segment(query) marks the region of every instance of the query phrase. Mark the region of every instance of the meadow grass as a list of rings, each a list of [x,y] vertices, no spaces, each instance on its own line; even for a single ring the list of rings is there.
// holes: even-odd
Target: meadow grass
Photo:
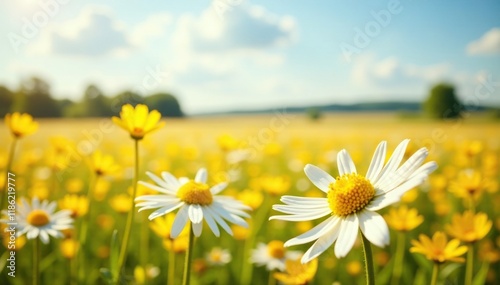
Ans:
[[[476,250],[474,272],[478,283],[495,284],[500,268],[493,255],[498,254],[500,225],[499,210],[500,197],[498,193],[500,153],[500,123],[479,118],[442,122],[423,120],[402,119],[392,114],[368,114],[348,113],[327,115],[318,121],[311,121],[299,114],[198,117],[182,119],[165,119],[166,126],[141,141],[139,180],[148,181],[145,171],[156,173],[167,170],[177,176],[193,176],[200,167],[207,167],[209,174],[209,184],[235,177],[223,194],[238,197],[241,192],[249,189],[263,196],[263,202],[252,212],[251,231],[235,238],[224,233],[217,239],[206,227],[194,250],[194,267],[193,284],[238,284],[249,255],[245,250],[256,248],[258,242],[285,241],[303,232],[319,222],[299,223],[267,220],[273,213],[271,205],[279,202],[280,195],[318,196],[323,194],[309,182],[302,170],[305,164],[314,164],[337,176],[336,153],[344,148],[348,150],[361,173],[365,173],[376,145],[383,140],[388,141],[390,151],[404,138],[412,139],[408,153],[427,146],[430,153],[428,160],[435,160],[440,167],[425,183],[410,193],[396,207],[403,204],[416,209],[424,218],[423,224],[405,235],[405,259],[400,284],[427,284],[432,272],[432,263],[420,255],[409,253],[410,241],[422,233],[431,236],[436,230],[442,230],[455,213],[461,213],[469,206],[450,191],[460,173],[471,169],[482,174],[482,194],[475,208],[476,212],[485,212],[495,225]],[[120,195],[129,195],[133,172],[133,142],[127,134],[111,123],[109,118],[99,119],[79,119],[37,120],[41,126],[36,133],[19,142],[12,169],[16,176],[17,198],[35,196],[57,202],[69,193],[81,195],[90,187],[92,175],[89,165],[89,155],[96,150],[112,155],[121,169],[116,174],[102,178],[106,185],[91,197],[91,212],[85,277],[71,276],[77,258],[62,255],[62,240],[51,240],[50,245],[42,247],[41,284],[106,284],[99,270],[109,266],[111,236],[115,229],[121,239],[128,210],[119,199]],[[146,261],[148,268],[145,279],[145,284],[166,284],[169,255],[161,238],[151,231],[146,213],[140,212],[135,218],[123,280],[130,284],[142,284],[141,269],[136,268]],[[346,258],[336,259],[331,248],[319,257],[318,271],[311,284],[364,284],[362,249],[359,240]],[[388,284],[391,278],[396,248],[396,232],[391,231],[391,245],[383,249],[373,246],[377,284]],[[29,284],[31,276],[32,241],[18,247],[16,278],[7,277],[5,267],[0,278],[0,284]],[[204,256],[214,247],[228,248],[233,258],[230,263],[221,267],[209,266]],[[453,284],[463,284],[464,264],[445,264],[440,279]],[[6,125],[0,125],[1,150],[0,168],[5,169],[8,147],[11,140]],[[251,284],[265,284],[270,279],[264,267],[252,267]],[[227,157],[233,149],[248,149],[251,156],[236,162],[227,161]],[[175,284],[180,284],[184,255],[180,252],[176,257]],[[58,144],[65,146],[63,157],[55,164]],[[79,231],[84,216],[75,221],[75,231]],[[234,140],[232,149],[226,146],[228,137]],[[291,248],[304,251],[308,248],[307,244]],[[68,231],[66,238],[71,239],[76,234]],[[282,177],[270,183],[268,177]],[[268,189],[282,188],[279,194]],[[483,249],[482,244],[492,244],[491,248]],[[3,259],[7,250],[2,248]]]

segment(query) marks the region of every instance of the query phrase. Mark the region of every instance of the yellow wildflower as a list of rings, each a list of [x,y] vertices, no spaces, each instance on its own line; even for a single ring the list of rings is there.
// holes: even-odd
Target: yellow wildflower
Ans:
[[[141,140],[147,134],[157,130],[162,127],[165,123],[158,123],[161,118],[161,114],[156,110],[152,110],[150,113],[147,106],[142,104],[138,104],[135,108],[129,104],[124,104],[120,113],[120,118],[114,116],[112,119],[114,123],[125,130],[130,133],[131,138],[137,140]]]
[[[89,202],[87,198],[86,197],[72,194],[67,194],[69,195],[65,195],[59,202],[60,209],[69,210],[71,211],[71,217],[73,218],[77,218],[83,216],[88,213]]]
[[[398,208],[391,208],[388,214],[384,215],[384,217],[389,226],[395,230],[405,232],[409,231],[415,228],[420,225],[423,221],[423,216],[419,215],[417,209],[411,208],[413,209],[407,209],[409,208],[405,205]]]
[[[492,225],[492,221],[488,220],[488,216],[484,213],[479,213],[475,214],[471,211],[465,211],[463,215],[455,214],[452,218],[451,224],[445,226],[446,231],[452,236],[464,242],[468,242],[470,243],[478,241],[485,237],[487,233],[491,230]]]
[[[460,241],[457,239],[453,239],[448,242],[446,235],[442,232],[439,231],[433,234],[432,241],[428,236],[421,234],[419,237],[419,241],[415,240],[411,241],[413,247],[410,248],[410,252],[415,253],[419,253],[425,255],[427,259],[434,261],[436,263],[443,263],[447,261],[459,262],[463,262],[466,260],[460,256],[467,252],[467,246],[460,246]]]
[[[7,114],[5,117],[5,122],[14,137],[19,138],[34,133],[38,128],[38,122],[33,121],[33,117],[29,114],[25,113],[22,114],[18,112],[14,112],[13,114]]]
[[[110,155],[105,155],[100,152],[100,151],[96,151],[92,154],[91,159],[91,167],[95,173],[99,176],[103,175],[107,175],[115,173],[118,170],[119,166],[114,162],[114,158]]]
[[[308,284],[314,277],[316,273],[318,265],[317,259],[314,259],[307,263],[303,264],[301,262],[301,256],[297,259],[293,260],[286,260],[285,265],[286,268],[284,273],[274,273],[273,277],[279,281],[285,284],[296,285],[301,285]]]

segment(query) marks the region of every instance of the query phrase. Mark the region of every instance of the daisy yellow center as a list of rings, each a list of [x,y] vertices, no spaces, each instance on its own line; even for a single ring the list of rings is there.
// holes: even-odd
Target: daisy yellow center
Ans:
[[[285,254],[284,243],[281,241],[279,241],[275,240],[268,243],[267,247],[268,253],[271,257],[279,259],[283,258]]]
[[[215,262],[221,262],[222,260],[222,255],[220,251],[215,251],[211,252],[211,259]]]
[[[212,194],[208,185],[203,183],[199,183],[192,180],[180,187],[176,195],[184,202],[188,204],[208,205],[212,204],[213,198]]]
[[[364,177],[360,175],[350,173],[352,174],[345,174],[337,178],[335,182],[331,183],[329,186],[330,189],[327,195],[330,209],[331,209],[333,214],[339,216],[346,216],[357,212],[361,210],[371,201],[375,194],[375,190],[372,184]]]
[[[50,220],[48,215],[45,211],[41,210],[33,210],[28,216],[27,218],[27,222],[32,225],[38,227],[44,226],[44,225],[48,224]]]

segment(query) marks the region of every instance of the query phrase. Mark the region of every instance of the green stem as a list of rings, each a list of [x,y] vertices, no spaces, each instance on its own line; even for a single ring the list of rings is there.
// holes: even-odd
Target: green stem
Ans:
[[[139,259],[140,259],[140,263],[144,271],[145,270],[146,271],[149,249],[149,232],[148,223],[149,221],[147,217],[146,213],[141,213],[142,215],[140,242],[141,247]]]
[[[439,267],[439,264],[438,263],[434,263],[433,271],[431,281],[431,285],[436,285],[437,283]]]
[[[118,275],[120,275],[124,265],[126,259],[126,255],[128,247],[129,240],[131,232],[131,229],[134,217],[134,201],[136,196],[138,179],[139,171],[139,140],[135,140],[135,171],[133,181],[133,193],[131,199],[131,206],[127,218],[124,235],[121,246],[120,251],[118,262]],[[113,276],[117,285],[120,279],[119,276]]]
[[[190,228],[189,232],[189,236],[188,247],[186,251],[185,261],[184,268],[182,285],[189,285],[190,283],[190,276],[192,255],[194,240],[194,235],[191,223],[188,223],[189,228]]]
[[[172,247],[169,251],[168,270],[168,276],[167,281],[168,279],[167,285],[174,284],[175,284],[175,252],[173,249],[173,245]],[[173,240],[171,240],[172,242],[173,244]]]
[[[250,232],[248,238],[244,241],[242,268],[240,284],[244,285],[248,285],[251,283],[251,279],[253,271],[253,265],[248,261],[250,256],[251,250],[255,243],[255,239],[258,234],[259,229],[256,229],[255,225],[261,225],[265,224],[265,219],[267,218],[270,207],[274,202],[273,197],[267,197],[263,200],[265,201],[258,209],[261,211],[257,211],[254,219],[250,223]]]
[[[72,259],[69,259],[68,261],[69,265],[70,277],[70,284],[73,285],[77,284],[77,272],[76,268],[77,260],[76,258]]]
[[[466,268],[465,279],[465,285],[470,285],[472,284],[473,274],[473,266],[474,252],[474,248],[472,243],[470,243],[468,247],[467,258]]]
[[[398,232],[397,235],[397,247],[394,262],[393,273],[391,283],[395,285],[399,284],[400,277],[401,277],[404,264],[405,244],[405,234],[402,232]]]
[[[17,138],[14,138],[13,142],[12,140],[11,148],[10,148],[6,167],[5,180],[4,184],[2,187],[2,189],[0,201],[0,210],[4,208],[3,207],[5,202],[5,197],[7,196],[7,192],[9,181],[9,173],[11,170],[16,147],[17,145]]]
[[[274,272],[274,270],[273,270],[269,272],[268,283],[268,285],[274,285],[276,284],[276,280],[273,276]]]
[[[87,261],[91,258],[86,254],[91,251],[87,247],[87,242],[88,230],[91,219],[92,203],[92,199],[99,177],[100,176],[96,174],[95,176],[92,176],[91,180],[87,189],[86,195],[88,203],[88,211],[85,218],[81,219],[79,232],[78,234],[79,246],[78,256],[76,260],[78,261],[79,280],[83,285],[85,282],[85,280],[88,280],[88,276],[86,274],[87,265]]]
[[[33,256],[33,285],[37,285],[40,284],[40,272],[39,268],[40,258],[40,240],[38,236],[34,241]]]
[[[366,278],[366,284],[369,285],[374,285],[375,283],[373,259],[370,242],[367,240],[365,236],[361,233],[363,249],[364,253],[365,264]]]

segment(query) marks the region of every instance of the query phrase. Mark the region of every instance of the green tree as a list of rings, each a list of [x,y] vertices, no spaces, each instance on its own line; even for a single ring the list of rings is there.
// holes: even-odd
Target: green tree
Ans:
[[[152,109],[156,109],[161,113],[163,117],[183,117],[184,115],[182,111],[179,103],[177,99],[173,95],[166,93],[158,93],[149,96],[145,98],[145,104],[149,106]]]
[[[322,116],[322,114],[320,108],[316,107],[311,107],[306,110],[307,117],[308,116],[312,121],[316,121],[319,120]]]
[[[84,93],[83,100],[84,117],[107,117],[113,115],[111,111],[110,103],[108,98],[104,96],[100,89],[96,86],[91,84],[86,89]]]
[[[0,117],[3,117],[12,110],[11,109],[14,100],[13,99],[14,95],[11,90],[4,86],[0,86]]]
[[[458,118],[463,110],[463,106],[458,99],[455,93],[455,89],[452,85],[445,83],[441,83],[436,85],[431,88],[430,93],[427,99],[423,104],[423,108],[427,115],[433,118],[438,119],[443,119]]]
[[[58,102],[51,97],[49,84],[43,80],[37,77],[33,77],[21,83],[21,88],[15,99],[19,101],[17,105],[20,111],[28,113],[35,117],[58,117],[61,115],[61,111]]]
[[[121,110],[122,106],[126,104],[130,104],[134,106],[138,104],[140,104],[144,103],[145,98],[135,92],[126,90],[120,93],[110,99],[110,105],[111,111],[113,115],[118,115]]]

